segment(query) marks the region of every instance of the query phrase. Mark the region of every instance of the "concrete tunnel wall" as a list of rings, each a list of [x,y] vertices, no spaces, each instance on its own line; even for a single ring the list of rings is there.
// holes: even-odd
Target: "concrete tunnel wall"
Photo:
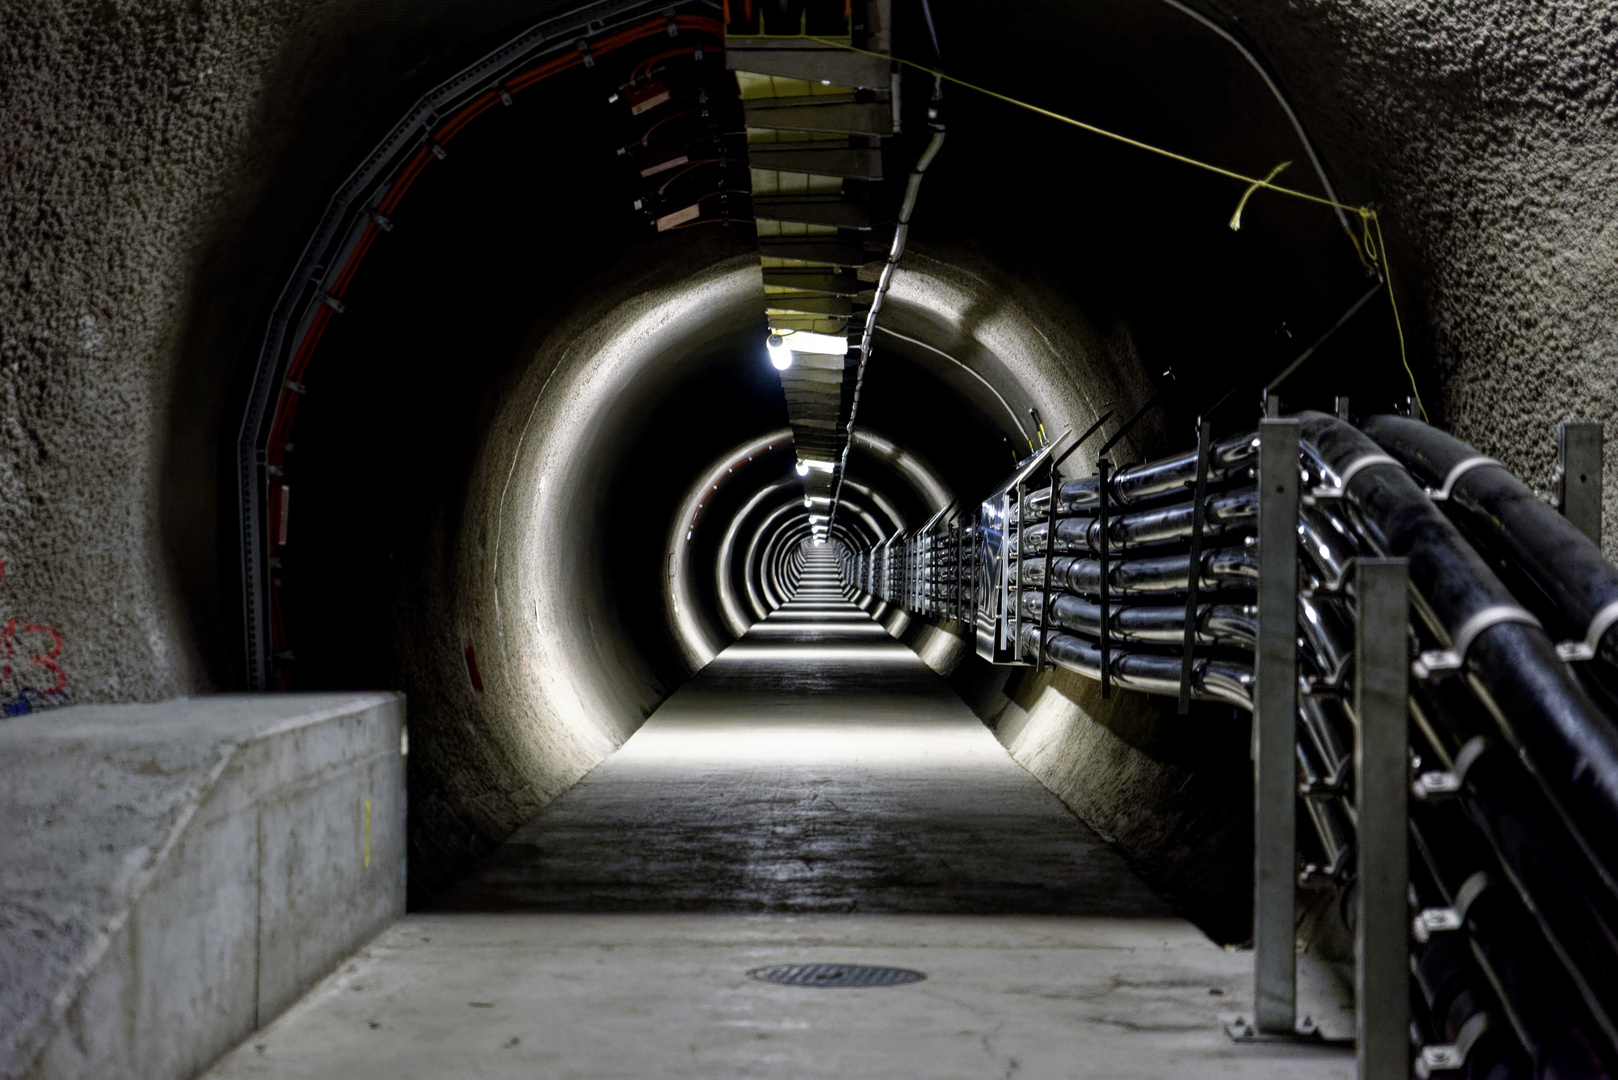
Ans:
[[[0,544],[6,617],[60,632],[65,692],[30,701],[138,701],[235,688],[231,510],[217,474],[238,414],[240,371],[274,291],[349,154],[375,137],[424,85],[557,3],[490,6],[415,4],[14,5],[0,12],[0,136],[12,157],[0,180],[6,239],[0,250]],[[1436,420],[1548,489],[1557,418],[1614,419],[1611,354],[1618,297],[1612,213],[1615,21],[1604,4],[1526,11],[1508,4],[1232,4],[1292,99],[1346,198],[1382,207],[1411,354]],[[597,428],[531,445],[521,435],[544,378],[585,379],[571,344],[610,339],[644,300],[685,273],[720,281],[742,249],[713,243],[600,287],[593,305],[537,316],[486,439],[475,448],[464,518],[436,506],[422,574],[403,609],[445,623],[439,639],[402,629],[394,643],[419,737],[445,732],[432,779],[416,796],[443,811],[433,839],[447,874],[569,784],[627,734],[670,686],[634,655],[612,649],[613,606],[594,587],[603,571],[589,544],[589,482],[614,473]],[[1183,903],[1213,879],[1221,931],[1240,921],[1233,875],[1212,865],[1240,844],[1242,789],[1225,774],[1190,767],[1205,746],[1171,738],[1156,707],[1129,695],[1107,709],[1076,679],[983,673],[966,663],[955,678],[1017,756]],[[985,370],[1019,410],[1036,403],[1052,428],[1086,423],[1100,400],[1139,402],[1149,390],[1130,323],[1088,316],[1048,277],[1021,278],[985,251],[938,236],[912,246],[887,324]],[[1027,43],[1050,12],[1037,3],[1006,14],[1005,41]],[[578,605],[545,636],[520,620],[534,601]],[[487,694],[469,698],[460,632],[486,657]],[[549,658],[541,690],[512,690],[525,655]],[[6,694],[50,686],[46,667],[16,664]],[[640,361],[677,361],[684,345],[660,340],[658,350],[627,350],[622,377]],[[1000,320],[940,318],[962,296],[977,312],[1019,298]],[[538,485],[547,460],[577,469],[547,491]],[[1609,555],[1618,536],[1618,499],[1605,509]],[[1166,433],[1146,427],[1137,452],[1160,450]],[[491,547],[476,534],[493,509],[499,538]],[[721,324],[753,318],[739,306],[715,316]],[[670,328],[676,337],[714,332],[694,323]],[[496,557],[523,568],[496,579]]]

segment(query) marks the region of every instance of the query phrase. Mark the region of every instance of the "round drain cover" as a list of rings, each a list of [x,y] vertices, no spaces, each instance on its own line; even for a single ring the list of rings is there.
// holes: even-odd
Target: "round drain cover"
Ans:
[[[749,976],[762,981],[791,986],[854,988],[901,985],[921,981],[926,977],[923,973],[906,969],[851,964],[816,963],[769,966],[748,971]]]

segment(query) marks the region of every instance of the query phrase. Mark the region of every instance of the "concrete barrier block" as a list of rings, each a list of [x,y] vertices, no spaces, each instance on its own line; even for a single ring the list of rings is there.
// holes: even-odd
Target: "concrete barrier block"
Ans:
[[[350,953],[404,912],[405,880],[404,702],[398,694],[214,697],[142,706],[76,706],[0,724],[0,914],[0,1077],[33,1080],[186,1080],[279,1012]]]

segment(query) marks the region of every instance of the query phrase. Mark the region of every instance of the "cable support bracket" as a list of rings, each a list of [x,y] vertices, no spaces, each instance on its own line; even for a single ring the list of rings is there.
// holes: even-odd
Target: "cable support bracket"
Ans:
[[[1335,487],[1323,485],[1315,488],[1304,496],[1305,505],[1314,505],[1317,499],[1342,499],[1350,482],[1362,470],[1379,465],[1392,465],[1402,468],[1399,462],[1387,454],[1373,453],[1358,457],[1339,473],[1339,482]]]
[[[1517,605],[1497,604],[1484,608],[1473,615],[1457,630],[1452,648],[1424,652],[1411,665],[1412,674],[1418,679],[1425,681],[1435,674],[1460,670],[1463,666],[1470,648],[1478,636],[1495,626],[1507,623],[1516,623],[1541,628],[1541,622],[1525,609]]]
[[[1598,611],[1589,624],[1582,640],[1561,642],[1556,645],[1556,651],[1559,658],[1565,662],[1585,662],[1595,659],[1601,638],[1618,622],[1618,601],[1613,601]]]
[[[1455,484],[1467,473],[1477,468],[1493,465],[1500,466],[1500,462],[1486,456],[1478,455],[1464,459],[1452,467],[1438,489],[1426,488],[1426,494],[1435,502],[1447,501],[1451,495]]]
[[[1455,796],[1459,793],[1462,782],[1461,778],[1455,771],[1435,770],[1419,774],[1412,782],[1411,789],[1413,797],[1420,801],[1431,802]]]
[[[1471,1049],[1489,1029],[1489,1014],[1485,1011],[1478,1011],[1463,1024],[1453,1044],[1434,1044],[1421,1047],[1415,1065],[1415,1075],[1421,1080],[1428,1080],[1434,1072],[1458,1070],[1465,1068]]]
[[[1462,928],[1463,922],[1460,912],[1452,907],[1434,907],[1421,910],[1413,919],[1412,931],[1416,942],[1426,944],[1434,934],[1457,931]]]

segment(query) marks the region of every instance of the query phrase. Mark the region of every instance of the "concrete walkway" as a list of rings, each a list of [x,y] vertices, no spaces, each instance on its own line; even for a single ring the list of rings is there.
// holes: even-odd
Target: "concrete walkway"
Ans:
[[[519,831],[436,912],[404,919],[308,998],[215,1068],[213,1080],[244,1078],[633,1077],[986,1077],[1349,1076],[1353,1058],[1338,1049],[1232,1045],[1218,1023],[1250,1000],[1250,955],[1220,950],[1169,911],[1108,847],[1016,763],[941,680],[846,598],[833,565],[814,560],[797,594],[668,700],[621,750]],[[929,976],[909,986],[860,989],[803,988],[762,984],[746,974],[760,965],[819,961],[904,966]]]

